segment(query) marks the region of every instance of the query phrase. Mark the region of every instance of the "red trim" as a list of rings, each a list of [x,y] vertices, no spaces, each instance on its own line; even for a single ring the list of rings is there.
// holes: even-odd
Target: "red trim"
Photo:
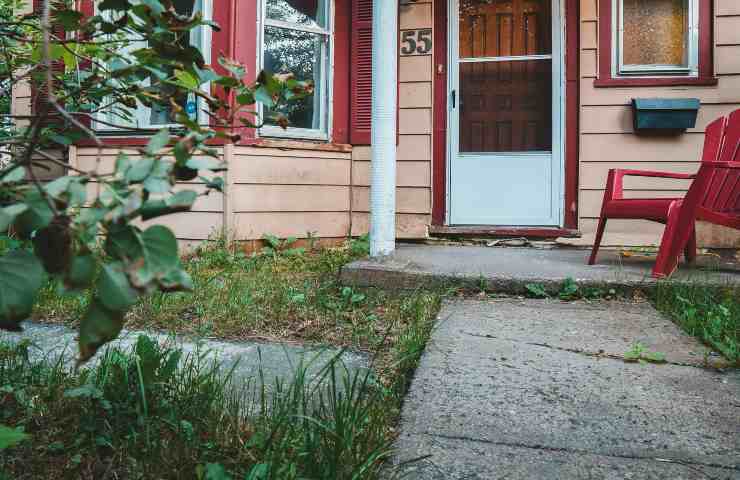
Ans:
[[[718,79],[714,76],[713,55],[713,27],[712,0],[699,0],[699,77],[665,77],[653,78],[649,77],[631,78],[616,78],[612,76],[612,48],[613,44],[612,15],[612,0],[599,0],[599,54],[598,77],[594,82],[594,87],[642,87],[665,86],[710,86],[717,85]]]
[[[432,225],[444,225],[446,216],[446,184],[447,136],[447,109],[448,93],[447,89],[448,41],[448,1],[436,0],[434,4],[434,27],[433,86],[434,103],[433,116],[433,153],[432,176]]]
[[[430,226],[430,233],[434,235],[473,236],[499,237],[554,238],[562,237],[575,238],[579,238],[582,234],[578,231],[573,229],[561,228],[524,227],[520,228],[516,227],[498,227],[476,226],[453,227],[443,226]]]
[[[565,0],[566,4],[565,74],[566,80],[565,170],[565,204],[564,225],[566,230],[546,230],[561,232],[570,231],[578,227],[579,113],[579,39],[580,13],[579,0]],[[434,5],[434,106],[433,129],[433,182],[432,229],[445,225],[446,206],[447,104],[447,75],[448,19],[447,2],[437,1]],[[542,232],[542,229],[490,229],[505,232]],[[538,235],[526,233],[525,237]]]
[[[579,53],[580,43],[580,2],[576,0],[566,0],[565,35],[565,82],[565,116],[566,120],[565,135],[565,173],[564,192],[565,196],[564,213],[564,226],[569,229],[578,229],[578,223],[579,141],[580,137],[579,114],[579,97],[580,57]]]
[[[351,29],[351,6],[349,1],[335,1],[334,44],[333,100],[332,141],[336,143],[349,143],[350,135],[350,83]]]
[[[231,39],[231,47],[228,52],[233,59],[246,67],[247,74],[244,80],[248,83],[252,83],[256,80],[259,66],[257,38],[257,2],[246,2],[238,0],[231,0],[232,12],[230,24],[234,30]],[[240,142],[248,143],[256,138],[256,133],[253,129],[244,127],[238,130],[242,137]],[[252,115],[245,113],[242,115],[253,123],[255,119]]]

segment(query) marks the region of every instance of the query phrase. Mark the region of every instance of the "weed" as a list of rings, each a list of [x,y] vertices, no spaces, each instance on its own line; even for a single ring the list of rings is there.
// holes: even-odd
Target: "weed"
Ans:
[[[91,374],[59,374],[61,385],[39,377],[30,390],[46,389],[42,396],[32,392],[26,398],[44,398],[43,423],[34,428],[32,444],[16,446],[14,458],[19,459],[41,445],[45,447],[38,465],[40,478],[53,478],[54,465],[64,469],[74,478],[112,466],[119,478],[135,478],[138,471],[155,478],[225,478],[258,480],[301,478],[377,478],[379,465],[385,457],[404,394],[429,337],[444,292],[432,290],[401,292],[345,287],[338,282],[339,269],[348,262],[367,254],[367,239],[350,240],[342,247],[311,250],[300,254],[284,254],[291,244],[284,241],[269,253],[248,256],[223,238],[204,244],[183,261],[195,284],[194,292],[152,296],[141,300],[127,319],[127,328],[150,328],[231,339],[253,337],[297,340],[362,349],[371,352],[374,376],[348,378],[337,364],[334,374],[327,372],[327,389],[308,400],[296,382],[279,385],[282,400],[262,396],[259,384],[250,391],[264,415],[242,413],[243,399],[215,384],[220,377],[208,374],[213,367],[193,359],[197,374],[179,368],[174,375],[165,374],[170,353],[159,352],[156,357],[142,352],[156,348],[142,344],[140,353],[111,352]],[[52,284],[43,293],[36,315],[45,319],[74,325],[90,292],[62,297]],[[15,425],[29,421],[16,411],[12,420],[0,418],[0,423]],[[90,419],[78,428],[80,404]],[[262,384],[263,390],[277,391],[279,386]],[[3,411],[3,396],[0,392],[0,415]]]
[[[666,363],[666,357],[664,353],[650,351],[641,343],[638,342],[631,345],[630,349],[623,355],[624,361],[644,363]]]
[[[314,379],[307,374],[308,363],[299,366],[293,379],[267,383],[264,377],[242,389],[230,370],[225,370],[201,351],[188,354],[158,344],[144,335],[140,337],[131,351],[109,349],[97,366],[75,373],[56,363],[31,361],[23,347],[0,345],[0,385],[13,385],[13,394],[0,397],[4,421],[27,430],[31,439],[7,449],[0,459],[0,467],[10,478],[102,478],[106,473],[119,478],[288,479],[301,478],[332,479],[376,479],[384,460],[389,456],[391,441],[386,429],[398,406],[395,387],[383,388],[369,371],[350,373],[336,357]]]
[[[688,333],[699,338],[731,361],[740,364],[740,292],[735,288],[712,288],[699,283],[687,285],[668,282],[662,282],[657,287],[653,300],[657,308],[670,316]]]
[[[538,283],[526,284],[525,287],[530,296],[534,298],[548,298],[550,297],[546,289],[542,284]]]
[[[280,256],[285,256],[289,257],[302,255],[306,253],[305,248],[296,248],[292,247],[298,240],[294,237],[290,237],[286,239],[280,239],[273,235],[267,234],[263,236],[263,240],[266,242],[266,246],[262,250],[262,254],[276,258]]]
[[[578,285],[573,278],[567,278],[562,284],[558,295],[561,300],[569,301],[574,300],[580,298],[580,289]]]

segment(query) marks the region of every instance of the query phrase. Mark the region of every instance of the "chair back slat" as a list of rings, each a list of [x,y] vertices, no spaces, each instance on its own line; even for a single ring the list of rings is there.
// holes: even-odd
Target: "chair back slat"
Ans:
[[[705,130],[705,139],[702,156],[702,162],[713,161],[718,161],[725,134],[728,118],[726,117],[722,117],[708,124]]]
[[[711,210],[720,211],[726,204],[734,189],[737,179],[731,176],[731,170],[724,168],[715,168],[712,172],[712,176],[705,194],[700,203],[703,206]],[[717,156],[720,162],[731,162],[735,161],[738,154],[738,146],[740,146],[740,110],[736,110],[726,117],[725,124],[723,131],[724,135],[723,139],[719,141],[719,150]],[[716,140],[705,140],[705,148],[708,141],[712,147],[716,142]],[[709,125],[717,129],[714,123]],[[703,162],[712,161],[703,158]],[[712,135],[717,135],[713,131]]]

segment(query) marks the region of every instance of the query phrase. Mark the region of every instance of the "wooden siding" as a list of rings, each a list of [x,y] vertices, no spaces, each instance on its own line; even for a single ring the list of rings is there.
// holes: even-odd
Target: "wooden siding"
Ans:
[[[431,220],[431,210],[432,116],[433,93],[432,88],[432,51],[429,55],[399,56],[399,125],[397,171],[397,234],[399,238],[426,238]],[[369,231],[369,189],[371,173],[370,163],[371,152],[369,147],[354,147],[352,156],[351,235],[362,235]],[[413,3],[401,4],[399,11],[399,30],[428,29],[433,28],[432,0],[420,0]]]
[[[611,53],[598,51],[598,0],[581,0],[580,55],[580,109],[579,228],[585,236],[578,243],[588,246],[593,240],[607,172],[611,168],[627,168],[650,169],[690,173],[697,171],[705,126],[718,116],[726,114],[740,107],[740,3],[736,0],[715,0],[714,63],[719,85],[708,87],[654,87],[598,88],[593,85],[597,75],[598,55]],[[697,97],[702,103],[696,128],[678,136],[661,137],[636,135],[632,125],[632,113],[629,105],[633,97]],[[653,245],[658,243],[662,232],[662,225],[645,222],[612,221],[606,226],[605,245]],[[689,182],[652,179],[628,178],[625,186],[629,196],[682,196]],[[740,244],[740,234],[711,226],[699,225],[699,243],[705,246],[736,246]]]

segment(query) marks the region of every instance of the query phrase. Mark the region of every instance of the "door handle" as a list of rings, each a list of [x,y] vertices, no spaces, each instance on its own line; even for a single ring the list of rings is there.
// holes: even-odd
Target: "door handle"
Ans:
[[[456,90],[452,90],[451,95],[451,99],[452,109],[454,110],[456,107]]]

